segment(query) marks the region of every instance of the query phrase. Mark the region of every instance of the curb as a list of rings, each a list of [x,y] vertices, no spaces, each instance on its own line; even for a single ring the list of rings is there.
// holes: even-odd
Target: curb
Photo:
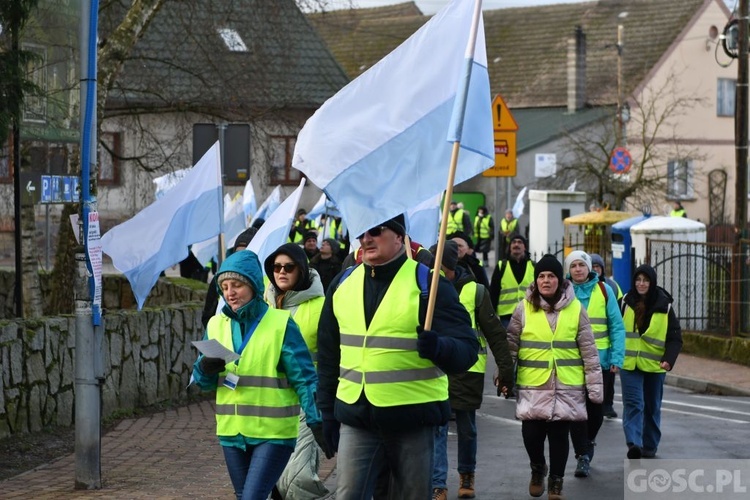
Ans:
[[[700,393],[730,396],[737,396],[750,397],[750,390],[713,382],[667,373],[665,383],[668,385],[689,390]]]

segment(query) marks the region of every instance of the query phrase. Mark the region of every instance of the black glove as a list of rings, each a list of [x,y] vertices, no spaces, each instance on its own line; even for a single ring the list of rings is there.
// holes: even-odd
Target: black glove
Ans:
[[[418,338],[417,345],[417,350],[420,357],[434,361],[437,359],[440,351],[439,339],[436,332],[429,330],[424,330],[421,325],[417,327]]]
[[[203,357],[200,362],[199,366],[202,373],[208,376],[215,375],[225,370],[226,362],[223,358]]]
[[[340,434],[340,423],[335,418],[332,413],[326,412],[323,415],[322,429],[326,447],[322,447],[325,453],[327,458],[331,458],[338,450]]]
[[[326,459],[332,459],[336,451],[331,448],[325,437],[323,425],[322,423],[316,423],[318,424],[308,425],[313,435],[316,442],[324,452]]]

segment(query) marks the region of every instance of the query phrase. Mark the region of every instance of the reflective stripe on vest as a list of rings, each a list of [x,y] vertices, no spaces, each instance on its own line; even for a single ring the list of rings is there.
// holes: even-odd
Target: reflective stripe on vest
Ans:
[[[477,282],[468,282],[462,288],[459,297],[461,303],[470,315],[472,327],[477,337],[480,347],[478,354],[478,361],[467,371],[481,373],[485,373],[487,360],[487,342],[484,336],[479,331],[476,319],[476,304]]]
[[[553,333],[547,320],[546,314],[543,310],[535,311],[530,302],[524,299],[525,315],[525,325],[521,333],[518,355],[518,385],[537,387],[547,383],[554,368],[560,381],[566,385],[583,386],[585,382],[583,363],[576,339],[577,338],[581,303],[576,299],[559,312],[556,329]]]
[[[227,372],[222,372],[216,392],[216,406],[217,436],[243,436],[264,439],[289,439],[297,437],[298,431],[300,406],[298,397],[285,375],[277,370],[278,363],[289,316],[289,311],[268,309],[259,323],[241,355],[238,365],[229,364],[230,370],[240,377],[234,391],[222,385]],[[231,319],[223,314],[211,318],[207,328],[208,338],[213,338],[229,349],[233,350]]]
[[[597,349],[608,349],[611,345],[608,329],[608,325],[606,305],[606,301],[602,288],[597,284],[592,291],[587,310]]]
[[[375,406],[386,407],[448,400],[448,377],[430,361],[419,357],[417,350],[417,328],[419,321],[420,290],[416,280],[417,261],[408,259],[403,264],[389,286],[367,328],[364,313],[364,266],[357,266],[333,294],[333,310],[339,324],[341,350],[339,383],[336,396],[345,403],[352,404],[357,402],[363,390],[368,400]]]
[[[474,229],[476,234],[478,238],[483,239],[488,239],[491,237],[490,230],[490,217],[491,216],[487,215],[483,217],[475,216]]]
[[[531,261],[527,261],[525,274],[520,284],[516,280],[512,270],[510,264],[506,265],[500,284],[501,288],[496,311],[499,316],[511,315],[520,301],[524,299],[527,287],[534,281],[534,268]],[[502,260],[497,264],[502,268]]]
[[[664,354],[668,321],[668,313],[653,313],[648,327],[642,336],[638,334],[635,324],[635,315],[632,308],[626,306],[623,316],[623,320],[626,332],[625,347],[625,356],[623,369],[630,370],[639,370],[652,373],[662,373],[666,371],[659,366]]]

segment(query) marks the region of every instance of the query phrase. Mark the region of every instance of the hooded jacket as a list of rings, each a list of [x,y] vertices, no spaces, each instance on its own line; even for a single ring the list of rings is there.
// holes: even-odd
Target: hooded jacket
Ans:
[[[290,317],[287,323],[281,350],[278,354],[278,370],[285,373],[290,385],[296,392],[300,400],[300,404],[306,415],[308,426],[322,422],[316,405],[315,396],[317,389],[317,376],[308,349],[296,324]],[[253,354],[241,350],[245,335],[252,334],[251,327],[268,311],[268,306],[263,299],[264,286],[260,264],[255,253],[245,250],[229,256],[222,264],[217,276],[224,272],[235,272],[248,279],[253,290],[253,299],[234,312],[228,304],[224,305],[219,315],[228,317],[231,321],[233,350],[246,356]],[[291,446],[295,445],[295,439],[287,440],[258,440],[239,435],[232,437],[220,437],[220,443],[224,446],[232,446],[244,449],[248,445],[256,445],[263,442],[274,442]],[[200,368],[201,356],[194,362],[193,375],[196,384],[204,391],[216,390],[218,382],[218,375],[204,375]],[[208,339],[207,331],[203,339]]]
[[[603,398],[602,375],[599,358],[587,313],[582,306],[579,318],[578,332],[576,339],[584,365],[585,381],[585,390],[578,387],[563,384],[558,378],[554,368],[547,382],[537,387],[517,386],[516,418],[523,420],[564,421],[578,421],[587,420],[586,403],[586,392],[593,403],[601,403]],[[534,281],[527,291],[526,297],[516,308],[511,318],[508,328],[508,341],[513,361],[517,361],[522,332],[526,323],[525,312],[525,303],[530,300],[531,295],[536,286]],[[553,306],[542,299],[541,307],[554,333],[561,310],[571,304],[576,300],[573,288],[569,281],[564,280],[559,285],[562,289],[562,296]]]
[[[682,342],[681,327],[672,307],[673,299],[669,293],[657,284],[656,271],[650,266],[645,264],[638,267],[633,274],[630,291],[624,295],[621,301],[621,310],[626,305],[635,310],[636,303],[642,300],[646,303],[645,322],[646,327],[642,329],[636,325],[635,329],[640,336],[644,333],[654,313],[667,313],[668,319],[667,332],[665,342],[665,351],[661,361],[667,361],[672,369],[681,350]],[[641,297],[637,292],[635,286],[635,279],[638,274],[644,274],[649,278],[650,286],[645,298]]]

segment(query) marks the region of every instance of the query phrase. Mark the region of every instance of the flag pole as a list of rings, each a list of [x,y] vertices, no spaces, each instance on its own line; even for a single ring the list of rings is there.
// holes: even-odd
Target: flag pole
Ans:
[[[435,257],[434,271],[432,277],[424,326],[425,330],[431,330],[435,307],[439,276],[445,244],[450,201],[452,197],[458,158],[460,147],[461,135],[464,118],[475,49],[478,27],[481,14],[482,0],[475,0],[474,13],[465,56],[466,66],[459,84],[454,105],[452,120],[455,131],[456,139],[453,145],[442,211],[442,215]]]

